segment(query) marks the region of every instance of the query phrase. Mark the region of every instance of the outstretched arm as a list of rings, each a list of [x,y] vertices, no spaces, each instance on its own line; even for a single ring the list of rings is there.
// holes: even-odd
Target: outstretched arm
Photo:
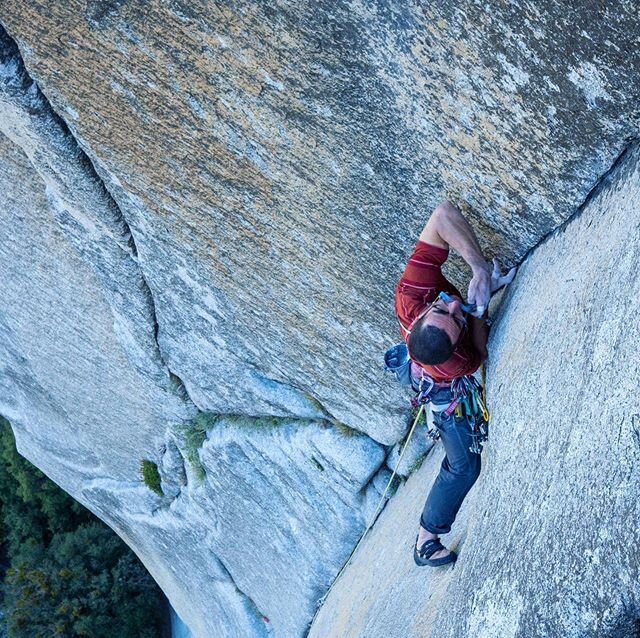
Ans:
[[[448,201],[444,201],[436,207],[420,235],[419,239],[430,244],[446,248],[450,247],[460,254],[467,264],[471,267],[473,275],[469,287],[467,302],[478,305],[479,314],[482,314],[488,305],[491,292],[491,268],[483,256],[477,239],[473,230],[458,208]]]
[[[490,325],[488,321],[488,309],[485,309],[483,314],[480,317],[474,316],[469,317],[469,323],[471,331],[472,341],[476,349],[480,354],[483,362],[488,356],[487,344],[490,329]],[[493,270],[491,276],[491,294],[510,283],[514,279],[516,272],[516,267],[510,269],[508,273],[503,274],[500,266],[498,260],[493,258]]]

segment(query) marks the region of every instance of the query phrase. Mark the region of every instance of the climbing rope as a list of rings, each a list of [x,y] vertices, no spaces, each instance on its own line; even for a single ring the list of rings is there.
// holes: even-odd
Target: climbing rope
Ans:
[[[397,462],[391,476],[371,518],[369,523],[365,529],[358,542],[351,552],[349,556],[327,591],[322,598],[318,600],[316,611],[310,625],[313,624],[320,608],[339,579],[342,574],[348,566],[352,558],[370,530],[374,524],[382,506],[385,500],[386,495],[396,475],[405,452],[417,425],[421,417],[425,410],[426,402],[423,402],[420,406],[414,420]]]

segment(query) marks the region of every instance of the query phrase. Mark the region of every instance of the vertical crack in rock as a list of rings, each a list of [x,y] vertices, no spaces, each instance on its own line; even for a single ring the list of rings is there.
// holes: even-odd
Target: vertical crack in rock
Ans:
[[[0,131],[23,151],[44,183],[56,222],[69,242],[88,264],[97,280],[113,315],[115,332],[130,363],[142,376],[152,381],[174,398],[165,410],[168,422],[189,423],[198,413],[185,384],[170,368],[162,353],[158,339],[159,324],[152,290],[144,276],[134,235],[121,208],[101,177],[94,163],[27,71],[17,45],[0,24]],[[160,463],[167,492],[163,510],[179,497],[186,484],[184,452],[177,445],[160,451]],[[256,619],[256,635],[271,635],[268,621],[248,594],[239,589],[228,568],[223,566],[238,595]],[[325,418],[309,419],[292,417],[287,419],[299,426],[310,420],[325,421],[346,436],[360,435],[373,442],[370,436],[338,422],[316,398],[312,397]],[[125,483],[113,480],[107,485],[111,492],[140,488],[139,482]],[[89,477],[89,490],[101,486],[107,477]],[[384,457],[372,470],[365,487],[371,482],[384,461]],[[166,479],[175,471],[178,476],[175,482]],[[350,504],[337,493],[343,504]],[[60,459],[59,464],[64,467],[66,460]]]
[[[29,74],[17,44],[0,23],[0,131],[23,150],[44,182],[59,225],[69,240],[103,283],[103,290],[114,315],[114,326],[127,355],[136,369],[144,376],[148,376],[189,405],[187,420],[200,408],[190,395],[185,383],[171,368],[161,349],[158,337],[160,328],[154,295],[141,266],[134,233],[122,209],[92,160],[75,137],[62,116],[55,111],[47,97]],[[316,397],[304,392],[306,398],[328,422],[344,427]],[[291,389],[300,392],[295,386],[288,384]]]
[[[587,194],[583,201],[571,215],[559,225],[555,227],[525,253],[517,266],[523,265],[535,251],[556,235],[564,231],[574,220],[580,216],[589,204],[610,182],[611,175],[614,175],[618,167],[624,162],[631,151],[639,142],[640,138],[631,138],[612,163],[608,170],[601,175]]]
[[[230,582],[234,587],[237,593],[245,602],[246,606],[256,615],[256,629],[261,632],[258,635],[259,638],[263,637],[265,638],[271,635],[272,633],[265,623],[268,622],[268,617],[260,611],[257,605],[251,597],[240,589],[236,583],[230,571],[220,558],[220,557],[215,554],[214,555],[219,564],[221,570],[228,578]],[[259,628],[258,622],[262,623],[263,627]]]
[[[67,237],[103,284],[103,290],[114,315],[114,327],[127,355],[137,370],[193,406],[184,382],[169,368],[157,341],[158,325],[154,299],[138,260],[138,252],[133,234],[121,210],[98,174],[90,158],[81,148],[63,119],[54,109],[27,71],[17,45],[0,24],[0,130],[23,150],[44,182],[59,225]]]
[[[594,199],[610,182],[612,177],[616,174],[618,167],[624,163],[628,156],[640,141],[640,138],[631,138],[613,162],[607,171],[598,178],[593,186],[589,191],[583,201],[577,208],[567,219],[549,232],[538,242],[527,251],[518,264],[518,268],[522,267],[537,250],[560,233],[561,233],[575,220],[579,217]],[[496,334],[501,318],[501,313],[497,312],[492,332]]]

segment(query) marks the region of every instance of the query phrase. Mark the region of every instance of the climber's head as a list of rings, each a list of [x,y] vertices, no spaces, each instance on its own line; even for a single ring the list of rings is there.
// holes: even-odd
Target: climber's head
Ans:
[[[427,365],[434,365],[442,363],[450,358],[466,326],[466,320],[462,308],[462,301],[458,296],[448,295],[449,302],[440,296],[423,311],[414,322],[410,328],[410,334],[407,343],[411,358],[415,361]]]

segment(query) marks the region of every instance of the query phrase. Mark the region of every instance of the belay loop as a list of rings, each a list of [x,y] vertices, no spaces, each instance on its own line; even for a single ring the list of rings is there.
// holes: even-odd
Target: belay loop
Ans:
[[[431,400],[430,394],[436,384],[430,377],[422,376],[419,380],[416,391],[416,396],[411,399],[411,406],[416,407],[426,404]]]
[[[418,380],[417,387],[413,386],[416,392],[416,396],[411,399],[410,402],[413,408],[418,408],[422,411],[426,412],[426,405],[432,401],[431,393],[435,385],[435,381],[429,376],[424,375]],[[425,421],[427,422],[427,437],[434,443],[440,438],[440,434],[437,428],[434,428],[425,417]]]

